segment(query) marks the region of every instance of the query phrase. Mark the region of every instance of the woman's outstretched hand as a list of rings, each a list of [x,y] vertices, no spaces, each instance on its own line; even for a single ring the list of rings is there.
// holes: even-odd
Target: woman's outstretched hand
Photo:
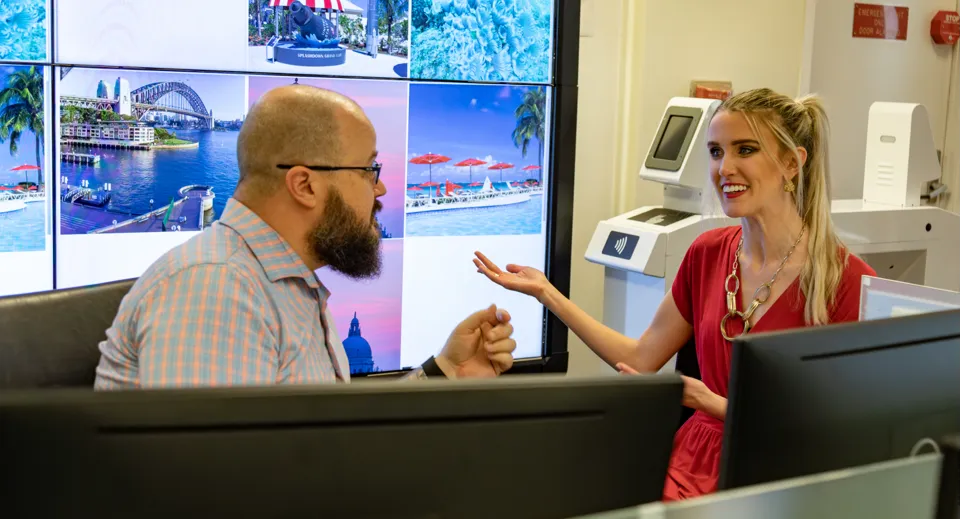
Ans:
[[[540,300],[552,288],[549,282],[542,272],[534,268],[512,264],[507,265],[505,272],[480,252],[476,252],[473,261],[479,271],[488,277],[493,282],[507,289],[529,295]]]

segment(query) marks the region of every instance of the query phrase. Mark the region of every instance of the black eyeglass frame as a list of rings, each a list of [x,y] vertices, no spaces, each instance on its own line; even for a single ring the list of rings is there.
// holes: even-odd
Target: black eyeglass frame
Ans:
[[[354,170],[375,173],[373,181],[374,185],[378,184],[381,174],[382,164],[374,161],[372,166],[365,167],[361,166],[317,166],[294,164],[295,165],[281,164],[277,164],[276,167],[282,169],[288,170],[297,167],[303,167],[312,171],[329,172],[347,170]]]

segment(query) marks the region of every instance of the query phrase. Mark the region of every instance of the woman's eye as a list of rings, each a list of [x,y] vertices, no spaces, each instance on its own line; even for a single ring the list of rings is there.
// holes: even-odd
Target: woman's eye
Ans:
[[[709,153],[712,158],[719,158],[721,154],[721,149],[716,147],[715,148],[711,148],[709,149]]]
[[[753,153],[758,150],[754,148],[746,146],[742,146],[739,151],[741,155],[748,155]]]

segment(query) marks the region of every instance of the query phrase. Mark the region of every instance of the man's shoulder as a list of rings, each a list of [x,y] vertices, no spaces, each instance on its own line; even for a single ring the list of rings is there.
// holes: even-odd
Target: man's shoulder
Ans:
[[[255,281],[258,273],[258,263],[242,238],[233,230],[217,223],[215,225],[168,251],[152,264],[140,277],[131,292],[144,294],[164,283],[185,276],[203,275],[217,272],[241,281]],[[204,279],[197,279],[198,283],[205,284]],[[206,289],[208,287],[199,286],[193,288]]]

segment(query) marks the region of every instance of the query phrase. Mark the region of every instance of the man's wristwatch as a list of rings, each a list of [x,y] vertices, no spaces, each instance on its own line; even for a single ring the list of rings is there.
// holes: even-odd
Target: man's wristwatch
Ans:
[[[435,356],[431,356],[429,359],[424,362],[421,366],[423,373],[426,377],[441,377],[445,378],[446,376],[442,370],[439,367],[436,361]]]

